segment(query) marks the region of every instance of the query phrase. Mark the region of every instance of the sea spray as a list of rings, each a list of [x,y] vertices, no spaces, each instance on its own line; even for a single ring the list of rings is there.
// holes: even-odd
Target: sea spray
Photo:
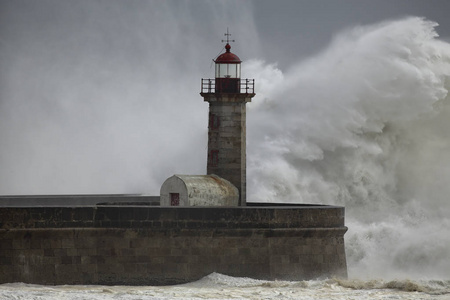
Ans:
[[[350,29],[336,36],[327,49],[306,61],[299,62],[282,75],[275,67],[255,62],[248,67],[260,66],[262,72],[256,72],[256,81],[268,81],[264,76],[273,77],[278,84],[271,89],[262,90],[255,102],[262,102],[250,107],[248,156],[249,160],[248,188],[252,201],[297,202],[345,205],[349,230],[346,236],[347,256],[351,276],[394,278],[392,277],[425,277],[450,278],[450,224],[449,220],[450,204],[448,197],[450,193],[450,134],[448,130],[450,117],[448,90],[450,79],[450,45],[439,40],[435,28],[437,24],[418,17],[410,18]]]

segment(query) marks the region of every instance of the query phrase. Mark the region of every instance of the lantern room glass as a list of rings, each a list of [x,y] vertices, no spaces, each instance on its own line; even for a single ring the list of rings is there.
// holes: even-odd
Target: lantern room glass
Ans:
[[[240,64],[230,64],[216,63],[215,67],[216,71],[215,77],[218,78],[240,78]]]

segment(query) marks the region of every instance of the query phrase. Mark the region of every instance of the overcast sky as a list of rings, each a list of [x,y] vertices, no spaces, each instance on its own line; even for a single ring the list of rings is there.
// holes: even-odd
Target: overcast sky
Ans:
[[[385,20],[391,20],[409,16],[420,16],[439,23],[438,32],[442,38],[450,39],[450,20],[447,15],[450,10],[450,2],[443,0],[438,1],[408,0],[341,0],[337,1],[321,0],[314,1],[284,0],[280,1],[262,0],[252,1],[254,18],[257,31],[265,48],[264,57],[270,61],[278,61],[281,67],[286,67],[290,60],[311,55],[325,47],[338,31],[360,25],[366,25]]]
[[[447,15],[450,10],[450,2],[445,0],[399,0],[395,1],[385,0],[319,0],[313,1],[291,0],[274,1],[268,0],[240,1],[118,1],[93,0],[69,1],[43,0],[39,1],[25,0],[0,0],[0,25],[2,61],[9,52],[17,53],[17,49],[11,49],[16,45],[24,48],[33,42],[32,35],[45,40],[56,38],[68,38],[63,34],[72,34],[78,31],[91,30],[92,35],[106,35],[100,38],[106,41],[117,28],[127,27],[130,32],[141,32],[143,24],[140,19],[149,18],[161,18],[158,28],[148,39],[163,42],[171,39],[167,24],[173,22],[183,27],[185,39],[180,41],[179,47],[187,47],[183,42],[195,41],[196,36],[207,35],[206,39],[211,41],[209,45],[190,45],[198,48],[209,47],[216,49],[225,30],[229,26],[233,37],[238,41],[239,47],[251,48],[255,46],[262,47],[261,52],[254,51],[253,56],[257,56],[270,62],[278,62],[281,68],[287,67],[291,61],[310,56],[324,48],[337,32],[347,28],[410,16],[424,17],[439,24],[438,31],[442,39],[450,40],[450,20]],[[246,31],[257,35],[261,44],[255,45],[243,40]],[[60,31],[62,36],[53,36],[53,31]],[[151,15],[159,10],[163,10],[159,16]],[[199,22],[199,28],[188,21]],[[211,26],[215,30],[207,30]],[[146,17],[145,12],[151,12]]]
[[[43,0],[0,0],[0,194],[61,193],[120,193],[143,192],[158,195],[160,184],[174,173],[204,174],[206,165],[206,146],[207,106],[198,95],[201,77],[212,77],[211,60],[221,52],[223,35],[228,26],[235,42],[232,49],[244,62],[256,59],[275,65],[283,72],[295,64],[324,50],[338,32],[358,26],[410,16],[420,16],[439,23],[437,31],[443,40],[450,38],[450,1],[358,0],[272,1],[266,0],[244,1],[187,1]],[[256,74],[243,74],[252,78]]]

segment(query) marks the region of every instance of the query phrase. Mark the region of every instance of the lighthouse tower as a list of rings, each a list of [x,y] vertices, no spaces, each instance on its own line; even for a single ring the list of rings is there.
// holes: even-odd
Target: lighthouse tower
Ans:
[[[215,174],[229,181],[239,189],[239,206],[246,206],[246,103],[250,101],[255,96],[254,89],[254,79],[240,79],[241,61],[237,55],[231,53],[231,47],[229,43],[235,41],[229,39],[230,35],[227,30],[226,39],[221,42],[226,42],[225,53],[221,54],[214,60],[215,64],[215,79],[202,79],[201,95],[209,105],[208,147],[207,170],[207,174]]]

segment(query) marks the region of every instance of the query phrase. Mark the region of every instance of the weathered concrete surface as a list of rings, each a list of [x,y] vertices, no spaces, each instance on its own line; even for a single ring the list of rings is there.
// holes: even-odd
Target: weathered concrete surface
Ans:
[[[233,276],[244,276],[263,279],[277,279],[298,280],[315,278],[321,276],[334,276],[345,277],[347,273],[343,235],[347,229],[344,225],[344,208],[327,206],[284,207],[244,207],[222,208],[192,207],[100,206],[96,207],[58,207],[0,208],[0,283],[21,282],[40,284],[93,284],[162,285],[182,283],[196,280],[214,271]]]
[[[161,187],[160,196],[161,202],[161,206],[171,206],[170,195],[172,193],[177,193],[179,196],[179,206],[238,206],[239,198],[239,192],[237,188],[228,181],[216,175],[174,175],[166,180]]]

